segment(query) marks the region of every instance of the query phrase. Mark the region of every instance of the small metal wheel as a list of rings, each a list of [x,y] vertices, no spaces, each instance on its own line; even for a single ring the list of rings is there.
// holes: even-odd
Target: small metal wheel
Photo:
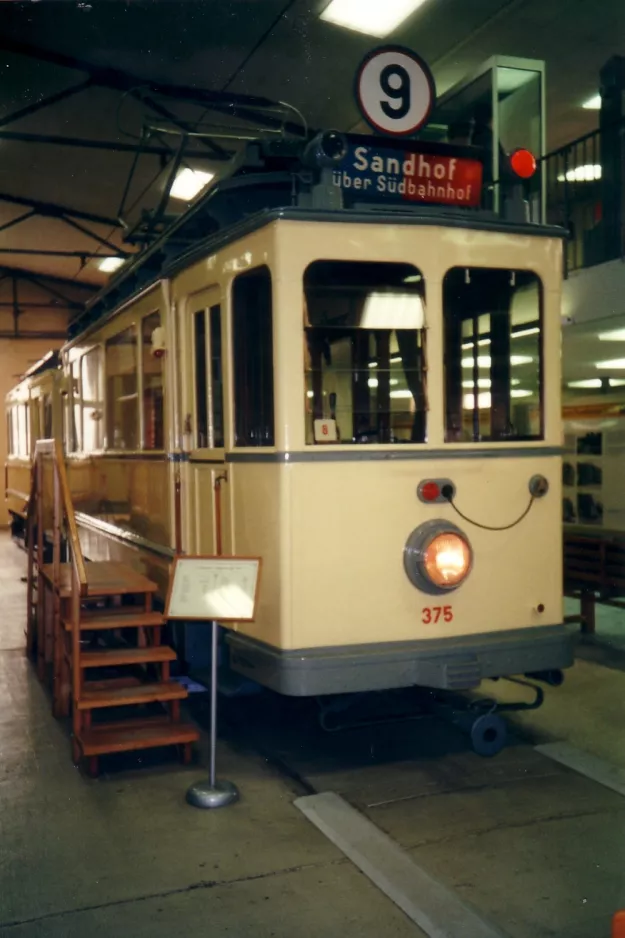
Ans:
[[[476,754],[486,757],[496,756],[505,746],[507,739],[507,729],[505,721],[499,716],[493,713],[489,713],[478,717],[472,725],[470,733],[473,748]]]

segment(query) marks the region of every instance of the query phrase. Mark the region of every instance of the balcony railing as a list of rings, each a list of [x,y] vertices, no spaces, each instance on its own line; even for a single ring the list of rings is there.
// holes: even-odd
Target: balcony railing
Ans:
[[[566,228],[570,234],[565,249],[566,272],[597,265],[622,256],[624,252],[623,227],[625,220],[621,211],[621,205],[625,206],[622,189],[625,183],[622,167],[624,150],[621,139],[625,130],[625,123],[602,131],[598,129],[549,154],[541,160],[541,171],[545,178],[546,192],[546,222]]]

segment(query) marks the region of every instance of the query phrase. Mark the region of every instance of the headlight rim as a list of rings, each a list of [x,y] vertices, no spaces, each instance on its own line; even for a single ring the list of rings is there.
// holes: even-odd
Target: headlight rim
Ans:
[[[452,522],[439,518],[426,521],[413,530],[406,541],[403,552],[404,569],[409,580],[415,588],[430,595],[448,595],[464,585],[472,571],[474,562],[474,552],[470,541],[466,534],[457,525]],[[453,534],[459,536],[466,545],[469,553],[469,562],[466,572],[463,577],[458,583],[450,585],[439,585],[433,582],[425,571],[424,560],[424,553],[438,535]]]

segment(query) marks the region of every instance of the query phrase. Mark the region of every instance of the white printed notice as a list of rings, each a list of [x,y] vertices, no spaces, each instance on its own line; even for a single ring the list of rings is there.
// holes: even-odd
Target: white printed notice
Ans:
[[[229,621],[252,621],[254,617],[260,566],[260,558],[214,557],[182,557],[175,560],[165,616],[170,619]]]

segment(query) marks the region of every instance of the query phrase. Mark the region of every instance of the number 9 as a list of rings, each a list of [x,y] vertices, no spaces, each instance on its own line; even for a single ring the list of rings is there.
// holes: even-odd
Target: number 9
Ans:
[[[411,106],[411,79],[407,70],[399,64],[390,64],[384,68],[380,74],[380,87],[387,97],[398,102],[397,106],[392,106],[387,100],[380,101],[381,110],[390,118],[398,120],[403,118],[409,113]],[[391,78],[400,79],[392,84]]]

